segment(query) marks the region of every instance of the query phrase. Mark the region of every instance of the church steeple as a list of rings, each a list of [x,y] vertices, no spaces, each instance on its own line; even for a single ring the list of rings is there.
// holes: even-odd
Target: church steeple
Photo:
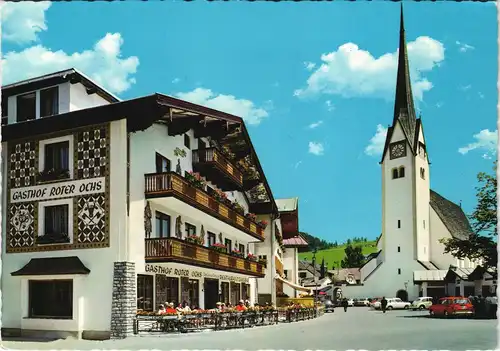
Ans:
[[[404,24],[403,7],[401,3],[399,50],[395,99],[393,128],[398,120],[399,121],[405,133],[412,150],[415,148],[416,116],[411,86],[408,58]]]

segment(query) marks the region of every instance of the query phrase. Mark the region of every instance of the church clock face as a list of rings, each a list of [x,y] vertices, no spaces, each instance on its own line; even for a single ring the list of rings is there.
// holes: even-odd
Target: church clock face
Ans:
[[[406,155],[406,147],[405,143],[395,143],[390,145],[390,158],[393,159],[394,159],[402,157]]]

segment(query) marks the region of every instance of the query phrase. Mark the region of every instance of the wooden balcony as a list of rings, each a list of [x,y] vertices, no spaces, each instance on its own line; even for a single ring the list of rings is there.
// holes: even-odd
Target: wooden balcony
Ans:
[[[209,148],[205,149],[192,150],[192,158],[194,171],[198,172],[220,188],[221,190],[228,191],[240,190],[243,186],[243,174],[228,158],[215,148]]]
[[[260,263],[219,252],[206,247],[191,243],[175,238],[150,238],[145,240],[145,259],[147,263],[160,262],[175,262],[214,269],[259,277],[264,277],[265,273],[265,267]]]
[[[247,218],[220,202],[203,190],[193,186],[184,177],[172,172],[145,174],[145,197],[148,199],[153,198],[170,197],[174,197],[214,217],[244,232],[261,241],[264,241],[264,229],[255,222]]]
[[[282,263],[279,259],[279,258],[275,256],[275,264],[276,272],[281,276],[285,275],[284,274],[284,267]]]

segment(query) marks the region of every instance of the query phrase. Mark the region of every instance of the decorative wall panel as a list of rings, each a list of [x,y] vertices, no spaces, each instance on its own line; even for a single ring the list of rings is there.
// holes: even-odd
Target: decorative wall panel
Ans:
[[[45,251],[108,247],[110,242],[109,237],[109,177],[110,129],[109,125],[99,125],[73,131],[74,149],[73,159],[74,169],[73,180],[106,177],[104,192],[80,196],[69,196],[65,198],[72,198],[73,218],[68,219],[73,222],[73,233],[69,233],[73,239],[71,243],[57,244],[38,244],[35,239],[38,234],[38,215],[39,201],[10,203],[10,189],[48,184],[37,184],[39,145],[39,141],[68,135],[68,132],[54,133],[35,140],[28,140],[9,142],[7,171],[8,175],[7,190],[4,194],[6,203],[7,213],[6,249],[7,253],[16,252]],[[66,179],[59,182],[50,182],[65,185]]]
[[[25,141],[27,142],[16,143],[14,142],[9,148],[9,182],[10,188],[15,188],[35,185],[35,179],[38,157],[37,147],[38,143],[34,141]]]

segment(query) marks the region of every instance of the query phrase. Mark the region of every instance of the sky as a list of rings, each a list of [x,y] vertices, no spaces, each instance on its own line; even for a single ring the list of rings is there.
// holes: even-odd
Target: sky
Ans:
[[[388,125],[392,122],[399,29],[400,3],[374,2],[271,3],[245,2],[115,2],[7,3],[2,8],[2,84],[73,67],[79,69],[122,99],[127,99],[159,92],[241,116],[245,121],[275,198],[299,197],[299,229],[329,241],[341,241],[354,236],[374,239],[381,233],[381,169],[379,163]],[[497,148],[497,10],[494,4],[458,2],[404,2],[404,13],[414,97],[423,121],[431,165],[431,187],[446,198],[462,205],[467,214],[475,207],[476,176],[479,171],[491,171]]]

